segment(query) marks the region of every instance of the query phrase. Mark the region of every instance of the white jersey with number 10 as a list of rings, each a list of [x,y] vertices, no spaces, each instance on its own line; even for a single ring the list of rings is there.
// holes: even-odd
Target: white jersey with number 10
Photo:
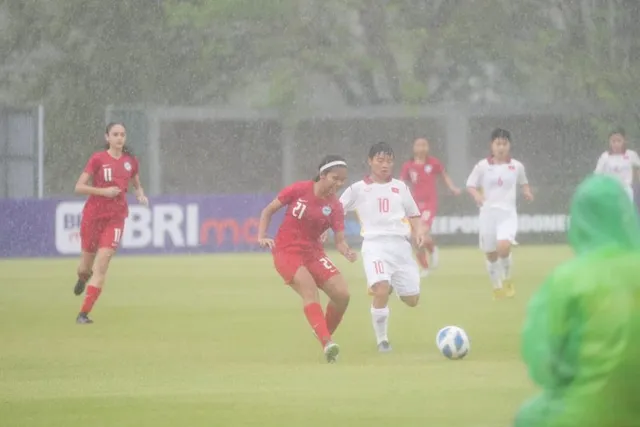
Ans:
[[[467,187],[482,189],[484,197],[484,203],[482,208],[494,208],[511,211],[516,211],[517,188],[528,183],[523,163],[511,158],[507,163],[495,164],[491,158],[484,159],[477,163],[468,178],[467,183]]]
[[[411,233],[411,227],[406,218],[420,216],[420,212],[414,199],[405,183],[394,178],[385,183],[376,183],[366,177],[364,180],[356,182],[345,190],[340,199],[345,211],[355,211],[361,224],[361,233],[364,239],[386,236],[396,236],[409,237]]]

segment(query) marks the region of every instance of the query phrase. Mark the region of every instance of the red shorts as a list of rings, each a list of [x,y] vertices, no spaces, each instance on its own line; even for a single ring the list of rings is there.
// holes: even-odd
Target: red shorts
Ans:
[[[117,249],[120,243],[123,233],[125,220],[121,218],[102,218],[92,219],[83,215],[81,220],[80,231],[81,243],[82,251],[91,253],[95,253],[100,248],[106,248]]]
[[[418,207],[421,213],[421,218],[424,223],[431,229],[432,224],[437,212],[437,205],[430,203],[418,203]]]
[[[323,251],[303,253],[298,251],[291,251],[283,250],[283,251],[273,251],[273,257],[275,268],[287,284],[291,284],[296,273],[300,267],[305,267],[309,272],[319,288],[332,277],[341,273],[338,269]]]

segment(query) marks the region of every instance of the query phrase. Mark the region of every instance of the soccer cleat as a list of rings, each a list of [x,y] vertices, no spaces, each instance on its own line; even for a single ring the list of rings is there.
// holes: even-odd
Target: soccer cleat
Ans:
[[[87,281],[84,281],[80,279],[78,279],[73,291],[76,296],[80,295],[84,292],[86,285]]]
[[[324,352],[326,359],[328,363],[335,363],[337,360],[340,351],[339,346],[335,343],[330,341],[326,344],[324,348]]]
[[[512,298],[514,297],[516,292],[514,286],[514,285],[511,279],[504,279],[503,282],[504,289],[504,293],[507,298]]]
[[[91,277],[92,276],[92,272],[91,271],[86,279],[87,280],[81,280],[83,279],[79,278],[74,288],[74,294],[77,295],[81,295],[84,291],[87,283]]]
[[[380,342],[377,347],[379,352],[381,353],[385,353],[393,351],[392,350],[392,349],[389,342],[385,340],[385,341]]]
[[[93,322],[88,316],[86,313],[79,313],[76,319],[76,323],[79,324],[92,324]]]
[[[494,288],[493,291],[493,299],[496,300],[504,299],[506,295],[505,290],[504,288],[498,288],[500,289]]]

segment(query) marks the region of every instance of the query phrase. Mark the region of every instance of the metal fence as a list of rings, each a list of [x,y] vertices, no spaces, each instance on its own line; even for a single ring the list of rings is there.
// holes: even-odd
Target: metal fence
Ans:
[[[318,163],[325,154],[333,153],[345,156],[349,162],[351,179],[356,180],[366,173],[366,154],[370,145],[378,141],[387,141],[395,148],[398,165],[410,157],[412,140],[418,136],[425,136],[430,140],[433,154],[441,159],[458,185],[462,186],[474,163],[488,154],[490,131],[498,125],[513,132],[513,155],[524,163],[539,200],[534,207],[523,207],[523,212],[548,213],[565,212],[569,198],[576,184],[595,167],[595,161],[607,145],[596,136],[592,120],[597,117],[592,112],[570,107],[527,109],[510,108],[469,110],[457,105],[414,109],[399,107],[335,111],[318,111],[299,118],[290,130],[275,112],[238,111],[200,108],[140,109],[109,109],[108,120],[123,120],[128,126],[131,144],[142,154],[143,176],[152,194],[215,194],[271,192],[294,180],[312,178]],[[442,191],[442,213],[467,212],[470,208],[468,199],[457,199]]]
[[[0,107],[0,198],[15,198],[42,197],[44,180],[43,171],[44,152],[43,139],[43,107],[28,108]]]

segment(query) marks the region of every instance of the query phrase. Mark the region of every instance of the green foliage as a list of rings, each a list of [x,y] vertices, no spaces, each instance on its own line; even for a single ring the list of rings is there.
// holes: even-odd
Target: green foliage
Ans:
[[[299,111],[310,94],[324,91],[316,86],[319,81],[337,88],[345,103],[353,106],[388,103],[419,104],[447,101],[468,102],[490,92],[501,100],[526,99],[535,102],[572,101],[595,107],[616,116],[632,135],[640,136],[640,85],[635,84],[640,68],[640,4],[630,0],[593,0],[588,2],[539,0],[432,1],[414,0],[161,0],[108,2],[99,0],[26,0],[2,2],[5,19],[0,29],[0,83],[12,102],[44,102],[47,112],[48,176],[55,178],[47,192],[66,192],[77,171],[68,166],[82,161],[100,139],[105,107],[110,104],[225,104],[238,88],[265,95],[256,105],[278,106],[284,112]],[[595,128],[609,128],[610,121],[594,121]]]

